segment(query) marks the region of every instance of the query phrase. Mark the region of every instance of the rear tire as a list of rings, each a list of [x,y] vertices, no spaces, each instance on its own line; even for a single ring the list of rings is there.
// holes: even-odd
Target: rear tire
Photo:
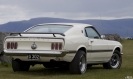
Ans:
[[[20,62],[21,61],[13,60],[12,61],[12,68],[14,72],[19,71],[21,71]]]
[[[120,51],[115,50],[109,62],[108,63],[104,63],[103,66],[105,69],[119,69],[121,66],[122,62],[122,58],[119,52]]]
[[[79,50],[72,61],[69,66],[70,73],[75,74],[84,74],[85,73],[87,68],[86,59],[86,55],[84,51],[80,50]]]
[[[23,62],[19,60],[12,60],[12,68],[14,72],[19,71],[28,71],[30,67],[30,64],[29,64],[25,62]]]

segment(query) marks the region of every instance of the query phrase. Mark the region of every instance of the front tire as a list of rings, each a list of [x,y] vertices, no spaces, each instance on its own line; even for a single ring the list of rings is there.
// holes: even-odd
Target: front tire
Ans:
[[[109,62],[108,63],[104,63],[103,66],[105,69],[119,69],[121,66],[122,62],[122,58],[119,52],[119,51],[116,50],[116,52],[115,50]]]
[[[69,68],[71,73],[74,74],[84,74],[85,73],[87,68],[86,59],[86,55],[84,51],[80,50],[79,50],[75,56],[72,62],[70,63]]]

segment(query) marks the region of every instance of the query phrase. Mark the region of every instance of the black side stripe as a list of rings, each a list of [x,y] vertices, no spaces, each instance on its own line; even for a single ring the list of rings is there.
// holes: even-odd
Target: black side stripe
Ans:
[[[87,52],[100,52],[98,53],[103,52],[112,52],[114,50],[87,50]]]
[[[112,52],[114,50],[87,50],[87,53],[97,53],[108,52]],[[70,51],[67,53],[76,53],[78,51]]]

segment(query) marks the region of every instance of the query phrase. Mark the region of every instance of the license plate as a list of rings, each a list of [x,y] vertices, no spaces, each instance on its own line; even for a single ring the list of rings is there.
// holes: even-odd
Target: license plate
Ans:
[[[40,55],[36,54],[29,54],[28,57],[29,60],[39,60],[40,59]]]

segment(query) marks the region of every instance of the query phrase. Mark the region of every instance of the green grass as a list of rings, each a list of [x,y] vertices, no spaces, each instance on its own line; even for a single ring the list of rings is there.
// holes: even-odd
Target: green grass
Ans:
[[[93,68],[87,69],[87,70],[85,74],[81,75],[73,75],[69,73],[69,70],[53,69],[46,69],[41,65],[35,65],[33,68],[31,65],[29,72],[13,72],[12,68],[10,67],[12,66],[6,66],[0,65],[0,79],[125,79],[125,77],[130,76],[132,76],[133,78],[133,40],[124,40],[122,41],[123,47],[123,53],[124,53],[123,57],[123,61],[122,65],[120,69],[112,69],[114,70],[106,69],[102,69],[104,68],[100,65],[96,66],[91,67]]]

